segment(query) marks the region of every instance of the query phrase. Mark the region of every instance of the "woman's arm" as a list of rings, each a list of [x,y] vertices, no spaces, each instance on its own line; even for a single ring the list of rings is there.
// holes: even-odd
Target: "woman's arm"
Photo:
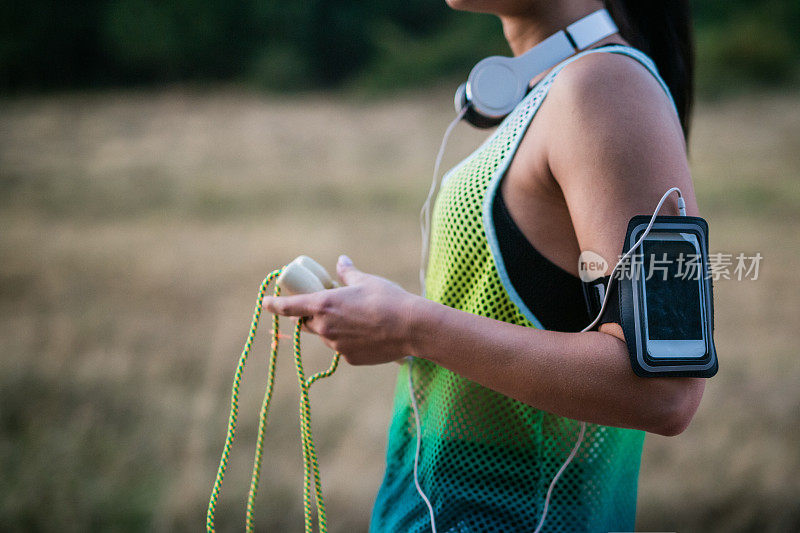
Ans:
[[[567,333],[530,329],[458,311],[424,299],[418,303],[410,353],[430,360],[478,383],[540,409],[571,418],[599,424],[640,429],[664,435],[677,435],[687,427],[699,403],[704,382],[687,378],[640,378],[633,373],[628,356],[626,344],[616,336],[601,332]]]
[[[310,294],[264,299],[264,306],[270,312],[293,317],[306,316],[306,328],[319,335],[328,347],[341,353],[351,365],[367,365],[385,363],[410,355],[428,359],[480,384],[533,406],[559,415],[600,424],[641,429],[664,435],[677,435],[687,426],[699,402],[704,381],[685,378],[639,378],[632,371],[624,342],[613,335],[600,332],[564,333],[523,327],[460,311],[409,293],[392,282],[357,270],[344,256],[336,268],[346,287]]]
[[[266,299],[266,308],[282,315],[311,317],[306,326],[353,364],[378,364],[409,355],[428,359],[471,380],[540,409],[571,418],[600,424],[641,429],[664,435],[676,435],[687,427],[703,396],[704,380],[689,378],[640,378],[633,373],[620,327],[609,323],[596,332],[564,333],[522,327],[459,311],[411,294],[384,279],[357,271],[345,258],[337,268],[347,287],[315,294]],[[573,63],[560,74],[537,118],[548,126],[546,150],[548,165],[565,198],[581,249],[598,252],[613,266],[620,250],[628,220],[635,214],[650,213],[665,190],[676,185],[682,188],[690,214],[697,213],[680,126],[661,88],[644,69],[629,59],[608,54],[594,54]],[[667,202],[664,213],[673,214],[676,206]]]

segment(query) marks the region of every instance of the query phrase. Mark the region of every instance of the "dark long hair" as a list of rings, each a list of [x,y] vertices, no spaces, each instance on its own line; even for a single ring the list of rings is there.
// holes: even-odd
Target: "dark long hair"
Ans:
[[[693,105],[694,57],[694,46],[690,4],[690,0],[604,0],[605,5],[620,29],[620,34],[633,46],[651,57],[670,90],[676,105],[685,137],[688,141],[691,114]]]

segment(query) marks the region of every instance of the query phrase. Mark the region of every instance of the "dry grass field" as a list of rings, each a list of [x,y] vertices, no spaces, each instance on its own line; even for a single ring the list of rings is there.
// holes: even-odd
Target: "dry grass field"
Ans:
[[[266,272],[305,252],[332,266],[338,253],[347,252],[362,269],[389,277],[415,291],[419,240],[417,219],[441,133],[451,117],[448,89],[365,103],[322,95],[280,99],[231,90],[172,90],[33,97],[0,101],[0,525],[7,531],[200,531],[224,435],[232,374],[247,331],[258,285]],[[716,339],[721,365],[690,428],[678,438],[647,437],[641,474],[638,529],[666,531],[791,531],[800,529],[800,356],[800,94],[760,96],[698,105],[691,156],[701,210],[711,224],[711,251],[764,255],[756,281],[721,281],[716,284]],[[343,365],[335,376],[314,386],[311,400],[331,532],[364,531],[380,479],[396,369],[394,365],[357,369]],[[302,528],[301,465],[297,416],[297,388],[288,345],[283,347],[267,440],[257,518],[259,530],[298,531]],[[243,383],[239,432],[218,515],[220,530],[240,530],[265,372],[266,328],[257,343]],[[471,151],[484,135],[463,126],[455,132],[444,161],[451,164]],[[307,369],[326,367],[330,354],[315,338],[306,339]]]

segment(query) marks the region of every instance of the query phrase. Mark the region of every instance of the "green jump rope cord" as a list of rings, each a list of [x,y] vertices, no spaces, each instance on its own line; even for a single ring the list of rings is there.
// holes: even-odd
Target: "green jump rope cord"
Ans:
[[[301,318],[295,328],[293,337],[294,359],[300,391],[299,411],[304,474],[303,496],[305,533],[311,533],[313,529],[311,490],[313,477],[313,488],[317,506],[318,528],[321,533],[328,531],[318,463],[311,427],[311,412],[309,394],[310,386],[315,382],[333,374],[338,366],[340,354],[336,351],[328,369],[306,378],[301,356],[300,336],[303,319]],[[215,531],[216,508],[235,435],[239,406],[239,387],[244,370],[257,330],[262,310],[263,300],[269,285],[283,270],[279,269],[270,273],[261,284],[248,336],[241,354],[234,377],[231,395],[231,405],[227,433],[216,477],[210,497],[206,520],[207,531],[211,533]],[[273,390],[279,339],[279,319],[275,314],[272,324],[272,340],[268,365],[266,389],[260,412],[257,441],[246,512],[246,532],[251,533],[254,528],[255,499],[258,489],[262,460],[264,439]],[[274,295],[279,297],[280,289],[277,285],[274,290]]]

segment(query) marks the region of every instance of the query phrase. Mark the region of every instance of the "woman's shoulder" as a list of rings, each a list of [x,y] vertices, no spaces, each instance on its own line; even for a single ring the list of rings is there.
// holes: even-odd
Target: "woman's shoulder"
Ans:
[[[605,126],[630,127],[641,121],[656,120],[667,126],[671,126],[680,130],[680,123],[670,97],[657,77],[638,59],[629,55],[611,52],[593,52],[582,56],[564,66],[554,79],[547,98],[557,114],[584,121],[602,117]]]
[[[670,98],[658,79],[638,59],[618,53],[597,52],[582,56],[565,66],[555,77],[540,111],[542,126],[546,128],[548,142],[555,149],[573,154],[576,149],[585,148],[589,150],[604,147],[607,154],[628,148],[634,150],[644,144],[665,143],[662,148],[673,147],[678,153],[684,150],[684,139],[679,118]]]
[[[648,66],[653,66],[652,61],[644,54],[636,49],[620,47],[616,49],[600,49],[586,53],[566,64],[557,75],[553,87],[559,86],[573,90],[594,90],[608,88],[619,89],[625,87],[654,92],[669,99],[657,76],[657,72],[652,72]]]

